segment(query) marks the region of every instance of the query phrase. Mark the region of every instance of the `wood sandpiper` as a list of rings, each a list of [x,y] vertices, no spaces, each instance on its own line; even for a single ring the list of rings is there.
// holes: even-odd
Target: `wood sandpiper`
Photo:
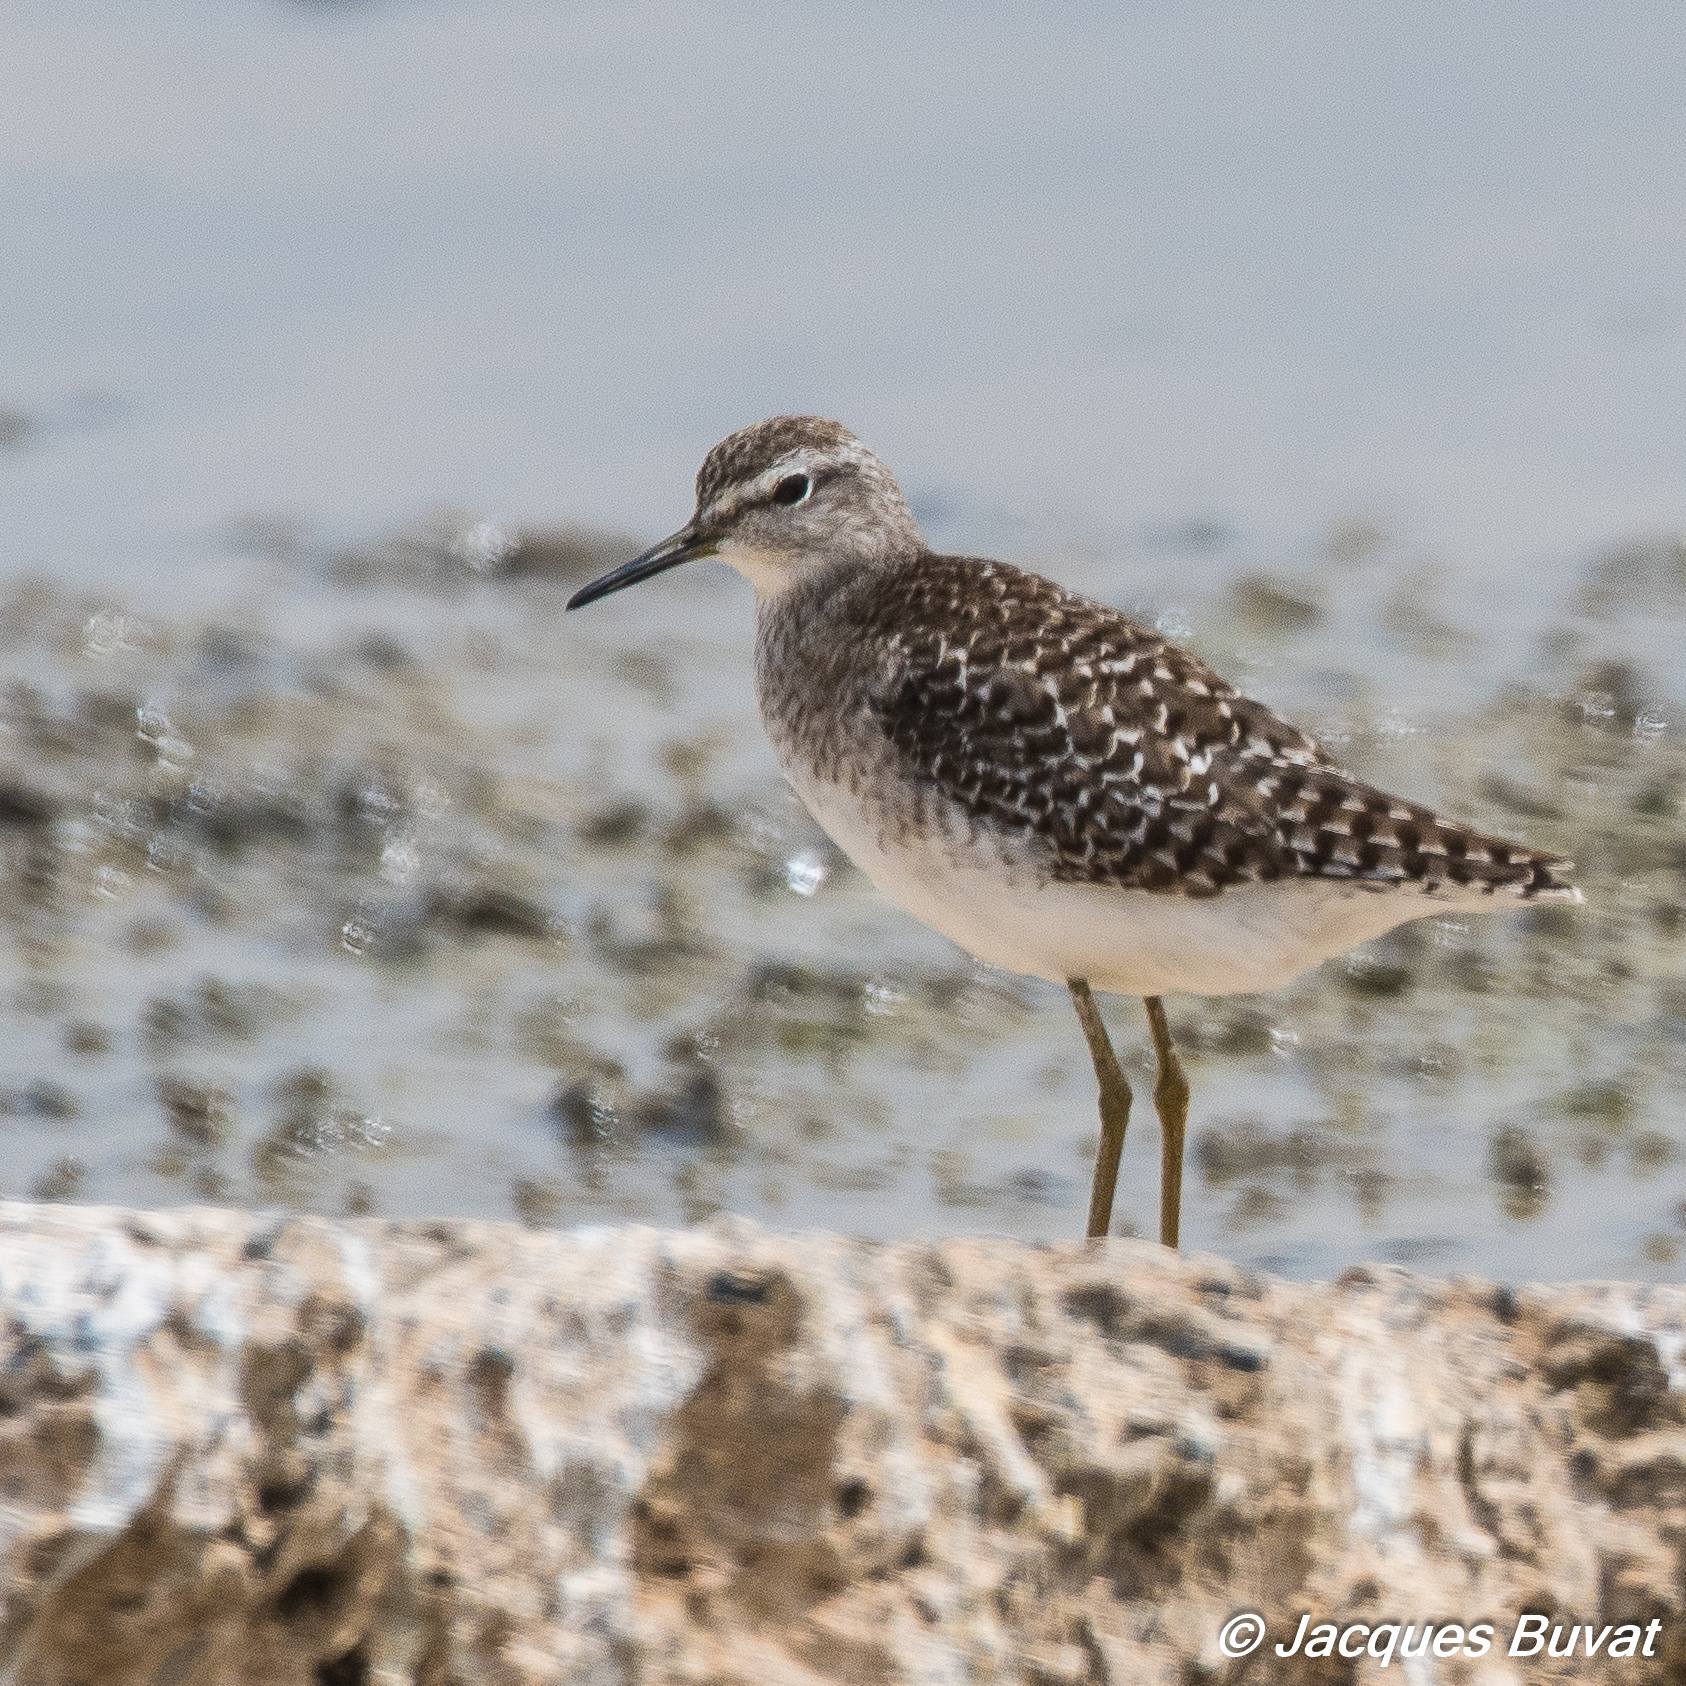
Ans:
[[[1179,647],[1119,612],[1002,562],[931,553],[890,470],[850,432],[823,417],[781,416],[738,430],[709,451],[696,477],[696,512],[679,532],[574,594],[572,610],[695,558],[720,557],[746,576],[756,591],[756,686],[763,723],[785,773],[818,822],[885,895],[983,961],[1068,987],[1095,1067],[1101,1124],[1086,1234],[1106,1234],[1132,1096],[1095,1004],[1091,988],[1143,997],[1158,1061],[1154,1100],[1162,1126],[1161,1241],[1177,1246],[1188,1089],[1159,998],[1170,991],[1221,994],[1276,989],[1322,961],[1405,922],[1446,912],[1583,899],[1563,878],[1571,863],[1470,829],[1355,779],[1313,741]]]

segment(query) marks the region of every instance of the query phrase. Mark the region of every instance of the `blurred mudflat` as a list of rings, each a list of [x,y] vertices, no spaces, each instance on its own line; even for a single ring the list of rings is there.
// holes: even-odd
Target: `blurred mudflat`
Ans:
[[[754,716],[748,588],[712,563],[663,579],[633,611],[562,617],[570,587],[633,546],[592,531],[523,534],[445,517],[361,548],[333,548],[273,522],[230,533],[216,567],[127,591],[13,579],[0,597],[7,686],[0,715],[0,835],[6,878],[0,1102],[8,1194],[159,1205],[195,1199],[317,1211],[517,1216],[535,1225],[694,1221],[723,1210],[887,1238],[970,1232],[1065,1238],[1079,1233],[1095,1124],[1088,1067],[1062,992],[981,967],[879,899],[783,788]],[[1364,1256],[1514,1278],[1670,1275],[1686,1226],[1679,1195],[1686,1029],[1683,715],[1661,656],[1686,628],[1686,551],[1664,539],[1593,555],[1557,602],[1534,599],[1540,629],[1503,640],[1439,616],[1457,600],[1377,530],[1346,526],[1269,569],[1227,555],[1222,534],[1170,534],[1110,556],[1043,534],[1015,556],[1176,631],[1243,684],[1316,731],[1362,775],[1578,860],[1588,907],[1414,924],[1275,995],[1170,1003],[1195,1086],[1186,1242],[1294,1275],[1323,1275]],[[1155,1207],[1157,1146],[1144,1024],[1134,1001],[1103,1002],[1140,1095],[1120,1189],[1124,1222],[1147,1233]],[[1142,582],[1169,578],[1179,598],[1144,599]]]
[[[1574,1],[1331,9],[1293,0],[1188,0],[1177,6],[558,5],[527,0],[9,0],[0,65],[0,1194],[667,1224],[720,1211],[886,1237],[1079,1234],[1095,1126],[1089,1065],[1061,994],[984,970],[876,898],[787,796],[755,721],[746,590],[702,565],[563,621],[570,587],[682,521],[701,452],[736,426],[784,410],[835,415],[896,469],[933,544],[1021,561],[1163,626],[1384,785],[1580,861],[1585,910],[1422,923],[1271,998],[1170,1003],[1195,1086],[1186,1240],[1302,1276],[1369,1256],[1517,1278],[1670,1275],[1686,1239],[1683,756],[1686,146],[1678,89],[1686,10]],[[1151,1228],[1159,1143],[1143,1097],[1122,1168],[1121,1215]],[[1103,1003],[1135,1076],[1148,1076],[1140,1008]]]

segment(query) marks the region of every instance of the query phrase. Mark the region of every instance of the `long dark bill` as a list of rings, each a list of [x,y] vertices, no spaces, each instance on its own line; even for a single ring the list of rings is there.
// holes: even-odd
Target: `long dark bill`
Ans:
[[[571,597],[565,608],[570,611],[587,605],[629,586],[654,576],[688,561],[714,555],[715,541],[700,535],[690,525],[629,561],[583,587]]]

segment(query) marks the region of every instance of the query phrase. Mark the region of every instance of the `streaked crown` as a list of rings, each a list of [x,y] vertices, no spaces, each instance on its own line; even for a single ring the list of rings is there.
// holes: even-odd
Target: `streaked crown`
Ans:
[[[694,530],[715,543],[718,554],[756,576],[755,555],[793,562],[802,557],[883,561],[924,551],[923,541],[895,476],[857,437],[837,423],[819,416],[776,416],[733,433],[710,450],[697,473]]]
[[[894,475],[855,436],[833,421],[813,416],[780,416],[743,428],[719,443],[707,454],[696,478],[696,510],[684,528],[574,593],[566,607],[576,610],[694,559],[719,556],[754,583],[759,602],[780,596],[799,576],[814,576],[837,564],[880,564],[919,557],[926,548]]]

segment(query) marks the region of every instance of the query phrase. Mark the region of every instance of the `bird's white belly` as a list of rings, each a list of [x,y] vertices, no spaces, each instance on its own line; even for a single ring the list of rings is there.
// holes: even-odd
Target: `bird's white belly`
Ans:
[[[1059,983],[1082,977],[1101,990],[1138,996],[1182,992],[1214,995],[1275,989],[1336,954],[1412,919],[1468,907],[1492,907],[1494,898],[1432,898],[1411,889],[1381,889],[1306,879],[1236,886],[1207,898],[1041,880],[1028,862],[978,838],[921,834],[907,846],[888,840],[872,815],[848,791],[786,767],[811,813],[857,866],[894,902],[977,957],[1002,968]]]

